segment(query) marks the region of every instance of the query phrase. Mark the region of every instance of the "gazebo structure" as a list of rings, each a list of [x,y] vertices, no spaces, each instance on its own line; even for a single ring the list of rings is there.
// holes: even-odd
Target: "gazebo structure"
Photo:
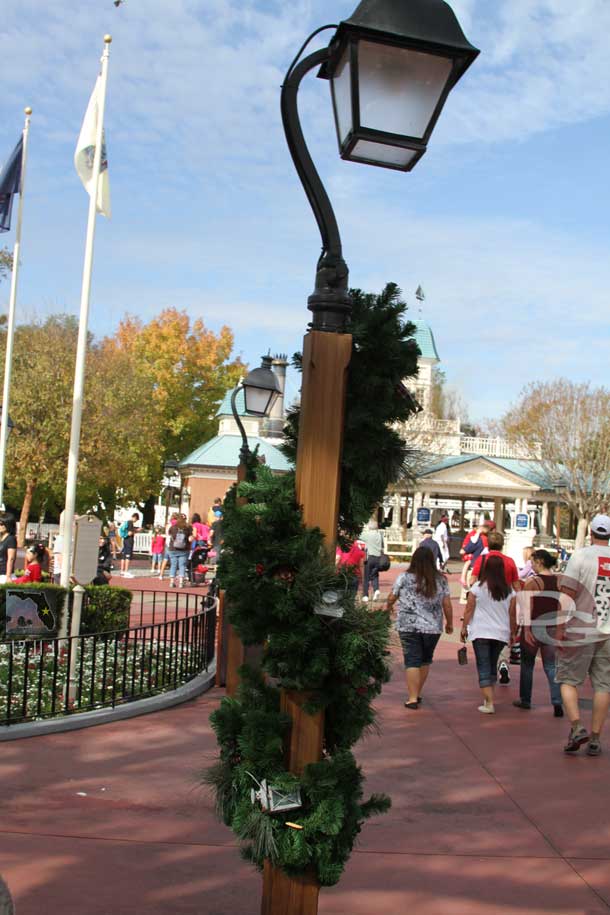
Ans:
[[[415,482],[399,481],[386,496],[380,518],[387,528],[388,550],[396,555],[408,553],[417,545],[425,528],[436,524],[442,514],[449,514],[451,531],[457,544],[464,532],[477,524],[483,517],[493,519],[506,538],[506,551],[520,558],[523,546],[532,544],[534,539],[558,539],[560,533],[557,527],[559,497],[547,480],[539,463],[517,447],[499,438],[463,434],[460,419],[438,419],[431,412],[434,367],[441,362],[432,331],[426,321],[416,320],[416,338],[420,351],[417,377],[405,382],[423,409],[402,429],[405,437],[422,455]]]

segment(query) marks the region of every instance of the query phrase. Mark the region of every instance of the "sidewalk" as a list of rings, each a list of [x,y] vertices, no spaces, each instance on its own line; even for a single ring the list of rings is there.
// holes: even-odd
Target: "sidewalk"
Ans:
[[[457,666],[455,638],[442,638],[421,709],[411,712],[404,708],[403,670],[396,647],[394,673],[379,702],[381,736],[370,736],[355,749],[366,774],[368,791],[387,791],[394,801],[390,813],[368,822],[339,886],[321,892],[319,915],[371,915],[417,911],[418,915],[596,915],[610,910],[610,732],[602,758],[568,757],[560,752],[569,726],[551,715],[542,667],[536,669],[533,712],[512,708],[516,684],[498,690],[497,716],[481,717],[473,656],[467,668]],[[0,759],[0,871],[11,889],[20,915],[259,915],[261,876],[241,861],[230,832],[215,821],[210,800],[198,785],[197,774],[213,757],[216,745],[207,719],[223,692],[217,689],[182,707],[121,723],[5,744]]]

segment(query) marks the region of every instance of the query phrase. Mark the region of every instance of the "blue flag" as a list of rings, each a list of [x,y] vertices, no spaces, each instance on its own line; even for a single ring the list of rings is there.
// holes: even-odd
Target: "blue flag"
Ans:
[[[20,193],[21,187],[23,137],[21,137],[9,158],[0,172],[0,232],[10,231],[11,217],[13,198],[16,193]]]

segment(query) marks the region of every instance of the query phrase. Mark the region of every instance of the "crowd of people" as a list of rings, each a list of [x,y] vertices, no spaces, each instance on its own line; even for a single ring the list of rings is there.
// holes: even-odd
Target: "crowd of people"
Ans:
[[[561,575],[554,571],[555,559],[546,549],[526,548],[520,571],[513,560],[503,553],[504,538],[488,521],[469,533],[462,546],[462,601],[466,603],[460,633],[461,642],[472,644],[481,696],[480,714],[496,714],[495,693],[496,683],[509,684],[509,660],[520,664],[519,697],[512,704],[523,711],[531,710],[535,661],[539,652],[549,688],[551,706],[555,717],[568,716],[571,726],[564,752],[573,754],[586,744],[589,757],[601,755],[600,737],[610,706],[610,517],[598,514],[590,524],[591,545],[575,551]],[[422,701],[422,693],[442,631],[453,633],[453,611],[446,577],[441,570],[446,561],[430,529],[413,554],[408,569],[396,578],[386,606],[392,613],[396,604],[396,626],[403,649],[407,691],[406,708],[417,711]],[[591,731],[586,729],[580,717],[579,691],[589,676],[594,692]],[[458,652],[461,661],[465,658],[465,647]]]
[[[153,530],[150,546],[151,567],[149,573],[163,581],[169,571],[169,587],[183,588],[189,571],[192,580],[194,574],[204,575],[207,570],[202,561],[208,558],[214,562],[223,544],[223,518],[222,499],[216,498],[208,513],[206,520],[202,521],[200,513],[193,513],[190,519],[183,512],[173,512],[164,526],[156,525]],[[129,569],[134,551],[135,535],[140,531],[138,513],[135,513],[118,527],[112,522],[104,530],[99,543],[98,583],[104,583],[110,579],[114,561],[120,560],[120,577],[132,578],[133,574]],[[194,558],[199,564],[193,567]]]

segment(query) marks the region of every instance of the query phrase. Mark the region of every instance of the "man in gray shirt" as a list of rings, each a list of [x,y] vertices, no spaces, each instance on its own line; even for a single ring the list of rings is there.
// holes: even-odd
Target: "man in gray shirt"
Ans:
[[[363,586],[363,594],[362,601],[368,602],[369,585],[372,584],[373,588],[373,601],[379,599],[379,560],[383,550],[383,534],[378,530],[377,522],[371,521],[368,528],[363,529],[362,533],[359,539],[365,544],[367,552],[367,559],[364,565]]]

